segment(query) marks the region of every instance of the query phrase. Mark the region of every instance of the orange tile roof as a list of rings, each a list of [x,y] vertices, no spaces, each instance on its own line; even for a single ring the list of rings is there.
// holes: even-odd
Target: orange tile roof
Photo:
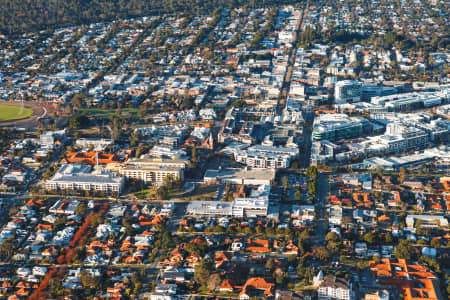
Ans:
[[[437,277],[426,268],[428,267],[414,264],[409,264],[403,259],[382,259],[379,264],[373,261],[369,262],[369,267],[378,279],[380,284],[392,285],[397,287],[405,295],[404,300],[438,300],[437,291],[438,287],[436,281]]]
[[[97,160],[96,156],[98,155],[98,163],[101,164],[119,163],[120,162],[117,156],[118,155],[99,152],[69,152],[62,161],[62,162],[67,163],[86,163],[91,165],[95,165]]]
[[[228,279],[224,279],[220,287],[221,290],[227,290],[232,291],[233,289],[233,284],[232,280]]]
[[[247,241],[246,251],[257,252],[268,252],[270,251],[269,246],[269,242],[268,240],[258,239],[253,240],[249,239]]]
[[[249,295],[250,292],[248,288],[251,287],[255,289],[264,290],[264,295],[267,296],[273,296],[272,291],[272,289],[275,285],[272,283],[267,283],[264,279],[264,278],[259,277],[255,277],[247,280],[247,281],[243,287],[241,293],[239,294],[240,296],[245,295]]]

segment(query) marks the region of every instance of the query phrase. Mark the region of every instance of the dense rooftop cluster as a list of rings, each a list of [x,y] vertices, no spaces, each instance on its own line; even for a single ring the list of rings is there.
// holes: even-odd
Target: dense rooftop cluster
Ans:
[[[0,294],[5,299],[233,299],[366,299],[444,300],[450,296],[449,269],[450,151],[448,5],[441,1],[349,1],[309,1],[291,5],[251,5],[155,15],[51,29],[0,40]],[[34,111],[32,115],[20,120],[2,119],[3,105],[15,106],[20,113],[26,107]]]

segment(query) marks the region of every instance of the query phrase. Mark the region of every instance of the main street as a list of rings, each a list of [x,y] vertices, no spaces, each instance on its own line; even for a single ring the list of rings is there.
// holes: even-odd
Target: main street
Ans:
[[[329,183],[329,173],[321,173],[318,178],[317,197],[318,208],[317,217],[317,223],[314,240],[318,243],[325,245],[325,236],[327,232],[326,208],[327,201],[330,188]]]
[[[300,34],[303,28],[304,19],[309,7],[309,0],[308,0],[303,7],[302,14],[301,12],[300,20],[297,26],[292,42],[292,46],[290,50],[287,68],[282,87],[280,94],[280,99],[278,103],[278,109],[280,110],[284,108],[288,95],[290,87],[291,79],[296,57],[297,48],[297,41]]]

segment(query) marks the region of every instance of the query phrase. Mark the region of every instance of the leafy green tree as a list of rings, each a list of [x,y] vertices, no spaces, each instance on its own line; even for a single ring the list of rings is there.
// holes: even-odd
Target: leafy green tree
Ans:
[[[80,271],[78,276],[83,286],[83,287],[93,289],[91,288],[95,288],[98,286],[99,282],[98,278],[94,278],[90,272],[86,270],[81,270],[83,271]]]
[[[434,248],[440,248],[441,246],[441,244],[439,240],[437,239],[432,239],[430,245]]]
[[[194,278],[197,283],[203,286],[207,286],[208,280],[214,271],[215,269],[213,260],[210,258],[206,258],[204,259],[203,259],[195,266],[194,271]]]
[[[298,189],[297,189],[294,195],[294,199],[297,201],[301,201],[301,191]]]
[[[413,246],[411,241],[407,239],[400,239],[399,243],[394,249],[394,255],[396,258],[400,258],[409,260],[415,257],[416,256],[416,252],[414,246]]]
[[[363,240],[369,244],[371,244],[375,243],[376,239],[376,237],[373,233],[369,232],[364,235]]]
[[[209,290],[213,291],[218,290],[216,289],[220,287],[222,281],[221,277],[219,273],[215,273],[211,275],[207,281],[207,286]]]
[[[385,242],[389,244],[393,242],[393,238],[392,234],[388,232],[387,234],[386,232],[385,238]]]
[[[333,232],[328,232],[325,237],[325,240],[328,241],[338,241],[339,239],[339,235],[338,237],[337,233]]]
[[[78,114],[78,115],[71,116],[69,119],[69,128],[73,129],[77,129],[86,128],[89,124],[89,120],[87,116]]]
[[[265,268],[269,270],[273,270],[274,266],[275,266],[274,263],[274,259],[272,258],[270,258],[266,261]]]
[[[282,183],[284,190],[287,190],[289,187],[289,180],[287,176],[283,176],[282,179]]]

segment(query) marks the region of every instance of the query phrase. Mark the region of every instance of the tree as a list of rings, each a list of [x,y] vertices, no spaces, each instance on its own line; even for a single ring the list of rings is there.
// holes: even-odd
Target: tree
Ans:
[[[325,240],[328,241],[337,241],[339,240],[339,236],[334,232],[328,232],[326,236],[325,235]]]
[[[222,281],[221,277],[219,273],[215,273],[211,275],[207,281],[207,286],[209,290],[214,291],[219,287]]]
[[[318,175],[318,171],[316,167],[315,166],[312,166],[308,167],[306,171],[306,175],[311,177],[315,179]]]
[[[313,253],[318,260],[322,261],[326,261],[330,259],[331,257],[331,253],[328,249],[324,247],[320,247],[314,246],[313,249]]]
[[[81,216],[81,217],[85,215],[87,208],[85,203],[81,203],[77,208],[76,210],[76,214],[77,216]]]
[[[400,239],[398,246],[394,248],[394,255],[396,258],[400,258],[409,260],[415,257],[416,253],[415,249],[413,246],[411,241],[406,239]]]
[[[69,119],[69,126],[71,129],[75,129],[86,128],[89,124],[89,120],[87,116],[78,114],[78,115],[71,116]]]
[[[84,288],[96,288],[98,284],[98,280],[94,278],[90,272],[86,270],[81,270],[83,271],[80,271],[78,276]]]
[[[170,232],[171,231],[164,231],[164,232],[161,238],[161,247],[165,249],[169,248],[172,242],[172,236]]]
[[[203,286],[207,286],[208,280],[215,269],[213,260],[210,258],[205,258],[200,261],[195,267],[194,272],[194,278],[197,283]]]
[[[419,258],[419,262],[422,263],[427,264],[432,270],[436,272],[440,272],[441,271],[441,267],[439,263],[438,263],[436,259],[434,259],[427,255],[423,255]]]
[[[161,187],[157,187],[156,190],[156,195],[158,200],[165,200],[167,198],[168,192],[166,187],[162,186]]]
[[[296,201],[300,201],[301,199],[301,193],[300,189],[297,189],[294,195],[294,197]]]
[[[369,244],[373,244],[375,242],[376,238],[376,236],[370,232],[369,232],[364,235],[363,240]]]
[[[430,247],[436,248],[440,248],[441,246],[441,244],[439,240],[437,239],[432,239],[430,245],[432,246]]]
[[[377,167],[376,172],[377,176],[381,179],[383,175],[383,171],[382,167],[378,166],[380,167]]]
[[[72,97],[71,102],[74,108],[79,109],[84,106],[86,98],[87,98],[86,95],[79,93],[77,93]]]
[[[269,270],[273,270],[274,266],[274,262],[273,258],[270,258],[266,261],[265,268]]]
[[[405,182],[406,174],[406,169],[404,167],[400,167],[399,172],[399,183],[403,184],[404,180]]]
[[[298,246],[298,251],[302,256],[305,252],[304,244],[302,239],[299,239],[298,241],[297,248]]]
[[[385,242],[389,244],[393,242],[393,238],[392,234],[388,232],[388,234],[387,232],[385,236],[384,239],[385,237]]]
[[[0,252],[2,255],[7,257],[13,254],[15,248],[17,244],[17,241],[14,236],[13,236],[3,241],[3,242],[0,246]]]
[[[136,130],[135,131],[134,130],[130,136],[130,145],[133,147],[137,145],[141,140],[142,139],[142,135],[140,131]]]
[[[287,176],[283,176],[282,179],[282,183],[284,190],[287,190],[289,187],[289,180]]]

